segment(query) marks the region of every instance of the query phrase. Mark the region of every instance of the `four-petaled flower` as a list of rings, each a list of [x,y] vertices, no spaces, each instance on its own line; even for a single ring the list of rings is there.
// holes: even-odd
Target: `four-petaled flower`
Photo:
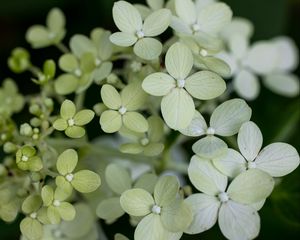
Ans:
[[[36,150],[34,147],[26,145],[26,146],[21,147],[17,152],[16,155],[16,162],[18,167],[23,170],[29,170],[34,172],[39,171],[43,168],[43,164],[41,158],[38,156],[36,156]]]

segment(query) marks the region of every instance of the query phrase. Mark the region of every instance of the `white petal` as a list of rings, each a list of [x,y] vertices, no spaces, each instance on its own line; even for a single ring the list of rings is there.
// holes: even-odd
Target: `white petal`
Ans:
[[[163,96],[168,94],[172,89],[176,87],[176,83],[174,79],[169,75],[165,73],[153,73],[145,78],[142,84],[142,88],[148,93],[154,96]]]
[[[263,200],[249,205],[256,210],[257,211],[258,211],[264,206],[266,199]]]
[[[158,58],[162,51],[162,46],[161,42],[153,38],[145,38],[138,40],[134,46],[134,53],[139,57],[146,60],[153,60]]]
[[[190,196],[185,200],[188,205],[189,205],[191,209],[194,214],[194,218],[192,223],[191,224],[185,232],[189,234],[196,234],[200,233],[209,229],[216,223],[218,215],[218,211],[220,206],[220,201],[215,197],[204,194],[198,193],[200,194],[194,194]]]
[[[171,91],[168,95],[164,96],[161,103],[161,111],[164,119],[167,125],[171,128],[176,130],[185,128],[189,125],[192,120],[195,110],[195,108],[194,103],[192,97],[183,89],[175,88],[171,90]]]
[[[255,162],[258,169],[260,169],[268,173],[274,177],[280,177],[288,174],[299,166],[299,155],[296,149],[292,146],[288,144],[284,143],[274,143],[265,147],[259,154]]]
[[[155,10],[163,8],[164,2],[164,0],[146,0],[146,2],[151,9]]]
[[[233,84],[234,88],[238,95],[247,100],[253,100],[257,98],[259,94],[260,90],[260,85],[258,77],[251,72],[243,69],[238,74],[235,78],[234,77]]]
[[[228,202],[222,205],[219,212],[219,218],[218,220],[221,231],[225,237],[231,240],[247,240],[256,238],[258,236],[260,228],[260,218],[257,212],[249,206],[236,203],[232,201],[228,201]]]
[[[211,34],[216,34],[226,25],[231,21],[232,16],[232,12],[230,8],[226,4],[222,3],[215,3],[206,7],[199,12],[197,21],[201,31]]]
[[[175,16],[172,16],[172,21],[171,19],[170,27],[174,30],[179,33],[186,34],[192,34],[192,31],[188,24],[184,22],[184,21],[179,18]]]
[[[110,39],[111,42],[118,46],[127,47],[131,46],[137,41],[137,37],[130,33],[120,32],[116,32],[111,35],[109,39]]]
[[[194,62],[192,53],[190,49],[183,44],[178,42],[177,42],[170,47],[166,55],[165,63],[167,71],[176,79],[179,80],[183,80],[187,77],[191,70],[193,66],[193,62]]]
[[[263,200],[267,198],[271,193],[273,189],[274,185],[274,181],[272,177],[268,174],[260,170],[256,169],[251,169],[238,175],[230,184],[227,190],[228,196],[233,200],[240,203],[245,204],[252,204]]]
[[[227,184],[227,177],[219,172],[219,171],[215,169],[215,168],[210,160],[203,159],[195,155],[194,155],[191,160],[188,169],[188,174],[189,178],[194,186],[200,191],[201,191],[209,195],[214,196],[220,193],[225,191]]]
[[[237,59],[242,60],[245,56],[248,50],[249,41],[246,37],[242,35],[236,34],[237,35],[232,35],[229,39],[229,48],[232,53]]]
[[[225,102],[218,106],[214,111],[211,117],[210,122],[210,126],[214,129],[216,134],[223,136],[230,136],[236,134],[243,123],[250,120],[252,112],[251,108],[247,104],[244,100],[240,99],[233,99]]]
[[[253,161],[257,156],[262,146],[263,141],[263,137],[261,132],[257,125],[253,122],[249,121],[249,122],[244,123],[241,127],[238,134],[238,142],[239,150],[248,161]]]
[[[231,22],[231,23],[227,25],[223,28],[221,32],[221,36],[227,40],[232,36],[234,35],[238,35],[242,36],[247,39],[248,39],[252,36],[254,28],[253,24],[247,19],[238,17],[234,17]]]
[[[242,155],[238,152],[236,150],[232,149],[229,148],[226,155],[223,157],[216,159],[213,160],[213,163],[216,168],[221,172],[227,176],[233,178],[240,174],[242,172],[246,170],[246,162]]]
[[[171,21],[171,11],[167,9],[159,9],[151,14],[145,19],[143,27],[143,31],[145,35],[146,36],[150,37],[157,36],[164,32],[168,27]]]
[[[175,0],[175,7],[177,15],[186,23],[189,24],[193,24],[196,22],[197,18],[196,12],[195,5],[192,0]]]
[[[115,3],[114,2],[113,11],[113,18],[115,23],[119,29],[123,32],[135,34],[138,31],[142,29],[142,19],[140,14],[136,8],[131,4],[125,1],[119,1]]]
[[[244,59],[244,64],[252,69],[255,73],[260,74],[267,74],[275,70],[277,65],[278,54],[277,50],[272,43],[265,41],[259,41],[261,42],[256,42],[251,48],[245,60]]]
[[[272,91],[278,94],[282,95],[286,97],[296,97],[300,92],[300,82],[298,76],[291,74],[285,74],[276,73],[272,74],[268,74],[263,80],[264,85],[267,87]]]
[[[193,137],[200,136],[206,133],[207,127],[206,121],[205,120],[201,114],[201,113],[197,111],[196,110],[193,118],[191,122],[188,126],[187,128],[179,130],[184,135]]]

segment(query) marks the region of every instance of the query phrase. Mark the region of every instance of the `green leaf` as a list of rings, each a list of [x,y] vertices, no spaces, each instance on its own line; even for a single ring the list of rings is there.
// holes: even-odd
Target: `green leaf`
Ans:
[[[224,141],[219,138],[214,136],[209,135],[199,140],[195,143],[192,146],[193,152],[200,156],[200,157],[212,160],[212,159],[219,158],[226,155],[228,149],[227,145]]]
[[[100,203],[97,208],[96,213],[99,218],[106,220],[112,220],[116,219],[120,217],[125,213],[120,204],[120,199],[119,197],[115,197],[113,198],[109,198],[102,201]]]
[[[148,123],[147,121],[142,114],[135,112],[126,112],[123,116],[123,122],[126,127],[131,130],[137,132],[146,132],[148,129]]]
[[[144,34],[148,37],[152,37],[157,36],[164,32],[168,27],[170,23],[172,14],[171,15],[171,11],[167,9],[159,9],[154,12],[147,17],[144,22],[143,29]]]
[[[78,161],[78,157],[77,152],[73,149],[69,149],[67,150],[66,150],[58,156],[57,163],[56,161],[56,166],[58,171],[61,175],[65,175],[73,172],[76,166]]]
[[[214,129],[216,134],[223,136],[230,136],[236,134],[240,128],[243,123],[250,120],[252,112],[251,108],[247,104],[244,100],[240,99],[232,99],[223,103],[216,108],[213,113],[210,120],[210,126]]]
[[[83,110],[82,110],[75,114],[74,119],[76,125],[78,126],[82,126],[88,124],[93,119],[95,114],[92,110],[85,109]]]
[[[255,169],[251,169],[242,173],[235,178],[231,183],[228,188],[227,192],[230,198],[235,201],[244,204],[250,204],[258,202],[263,200],[267,198],[271,193],[274,187],[274,181],[272,177],[268,174],[262,171]]]
[[[134,53],[139,57],[146,60],[153,60],[157,59],[160,55],[162,51],[162,46],[161,42],[153,38],[141,38],[143,39],[139,39],[134,46]]]
[[[180,187],[177,177],[173,176],[162,176],[157,182],[154,189],[154,197],[156,204],[157,204],[162,207],[168,206],[175,199]]]
[[[131,215],[136,216],[144,216],[150,213],[154,203],[153,196],[152,198],[151,194],[146,191],[145,190],[136,188],[137,189],[131,189],[126,191],[122,193],[120,200],[120,203],[124,211]]]
[[[68,137],[73,138],[80,138],[84,136],[85,134],[85,129],[81,127],[77,126],[72,126],[68,127],[65,131],[65,133]]]
[[[102,86],[101,91],[101,97],[104,104],[109,108],[114,110],[118,110],[121,106],[121,104],[122,104],[120,95],[116,89],[112,86],[108,84],[106,84]]]
[[[27,239],[32,240],[38,240],[42,239],[43,235],[43,228],[40,222],[39,222],[35,219],[29,218],[31,217],[27,217],[23,219],[20,224],[20,229],[22,233]]]
[[[73,54],[68,53],[63,55],[59,58],[59,66],[63,71],[71,73],[76,70],[79,66],[78,60],[76,58]]]
[[[107,133],[111,133],[119,131],[122,125],[122,120],[121,115],[119,112],[111,110],[107,110],[102,113],[100,119],[100,124],[103,131]]]
[[[61,95],[67,95],[74,92],[77,88],[79,83],[79,79],[71,74],[63,74],[59,76],[54,83],[55,90],[56,92],[57,93]]]
[[[188,174],[189,178],[194,186],[200,191],[209,195],[214,196],[215,196],[221,192],[224,192],[227,186],[227,177],[219,172],[219,171],[215,169],[215,168],[210,160],[203,159],[195,155],[194,155],[191,160],[188,169]]]
[[[180,88],[174,88],[169,94],[163,97],[161,104],[161,109],[163,117],[167,125],[171,128],[176,130],[185,128],[189,125],[192,120],[194,115],[195,109],[194,103],[192,98],[184,89]]]
[[[72,186],[78,191],[84,193],[89,193],[94,191],[100,186],[101,182],[101,180],[98,174],[89,170],[81,170],[74,174],[74,177],[72,181],[71,182]]]
[[[216,74],[212,72],[206,71],[200,71],[187,78],[185,82],[185,87],[188,92],[194,97],[198,99],[205,100],[207,100],[215,98],[221,95],[225,90],[226,89],[226,85],[223,79]]]
[[[114,2],[113,11],[113,18],[115,23],[119,29],[123,32],[135,34],[136,32],[137,31],[142,29],[142,19],[140,14],[136,8],[129,3],[125,1],[119,1],[115,3]]]
[[[153,73],[145,78],[142,84],[143,89],[148,93],[154,96],[164,96],[168,94],[172,89],[176,87],[176,83],[174,79],[169,75],[164,73]]]
[[[122,194],[125,191],[129,189],[131,189],[132,183],[131,177],[128,171],[123,167],[116,164],[110,164],[106,167],[105,174],[105,178],[107,183],[111,190],[118,194]]]
[[[166,59],[165,62],[166,68],[169,74],[177,80],[183,80],[188,76],[192,69],[194,60],[193,59],[192,51],[183,44],[177,42],[170,47],[166,55]]]
[[[134,35],[130,33],[120,32],[116,32],[111,35],[110,38],[109,38],[111,42],[118,46],[127,47],[134,45],[137,42],[138,38]]]

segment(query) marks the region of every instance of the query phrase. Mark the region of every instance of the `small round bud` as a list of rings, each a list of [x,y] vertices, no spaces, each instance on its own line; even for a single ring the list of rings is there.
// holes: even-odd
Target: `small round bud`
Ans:
[[[31,126],[27,123],[25,123],[21,125],[20,130],[20,134],[24,136],[28,136],[28,137],[32,136],[33,132],[33,130]]]
[[[17,151],[17,146],[11,142],[6,142],[3,147],[3,151],[6,153],[12,153]]]
[[[29,108],[29,112],[34,115],[40,115],[41,113],[41,109],[39,105],[37,104],[32,104]]]

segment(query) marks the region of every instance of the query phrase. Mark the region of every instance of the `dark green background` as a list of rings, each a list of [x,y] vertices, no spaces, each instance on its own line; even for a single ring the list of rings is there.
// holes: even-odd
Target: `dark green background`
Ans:
[[[54,6],[60,7],[66,13],[68,34],[66,39],[76,33],[88,34],[95,27],[104,27],[113,31],[115,30],[111,15],[113,0],[10,0],[6,1],[2,0],[0,4],[0,81],[9,76],[17,80],[22,92],[31,92],[37,90],[29,81],[29,75],[25,74],[17,76],[9,72],[6,64],[7,58],[14,47],[21,46],[31,49],[25,41],[24,36],[27,28],[35,23],[44,24],[47,12]],[[282,34],[290,36],[300,45],[299,17],[300,13],[300,1],[276,0],[224,0],[232,7],[235,16],[241,16],[249,19],[255,24],[255,34],[253,40],[268,39]],[[262,224],[260,235],[258,239],[298,239],[300,235],[300,170],[298,169],[292,174],[284,178],[282,184],[277,187],[265,206],[260,212]],[[300,151],[300,143],[299,119],[300,111],[300,97],[289,99],[278,96],[263,88],[260,97],[250,104],[253,109],[253,119],[262,130],[264,137],[264,146],[274,141],[284,141],[292,144]],[[57,59],[59,53],[52,47],[42,50],[32,50],[33,63],[41,66],[44,59],[51,58]],[[18,239],[19,232],[17,222],[11,225],[0,222],[0,240],[9,240]],[[128,232],[129,236],[133,231],[126,222],[126,217],[112,226],[105,229],[110,236],[115,231]],[[223,239],[217,227],[201,235],[200,239]],[[199,236],[187,236],[182,239],[199,239]],[[281,132],[284,125],[287,130],[283,137]],[[296,72],[299,76],[299,67]],[[130,1],[134,3],[143,1]]]

